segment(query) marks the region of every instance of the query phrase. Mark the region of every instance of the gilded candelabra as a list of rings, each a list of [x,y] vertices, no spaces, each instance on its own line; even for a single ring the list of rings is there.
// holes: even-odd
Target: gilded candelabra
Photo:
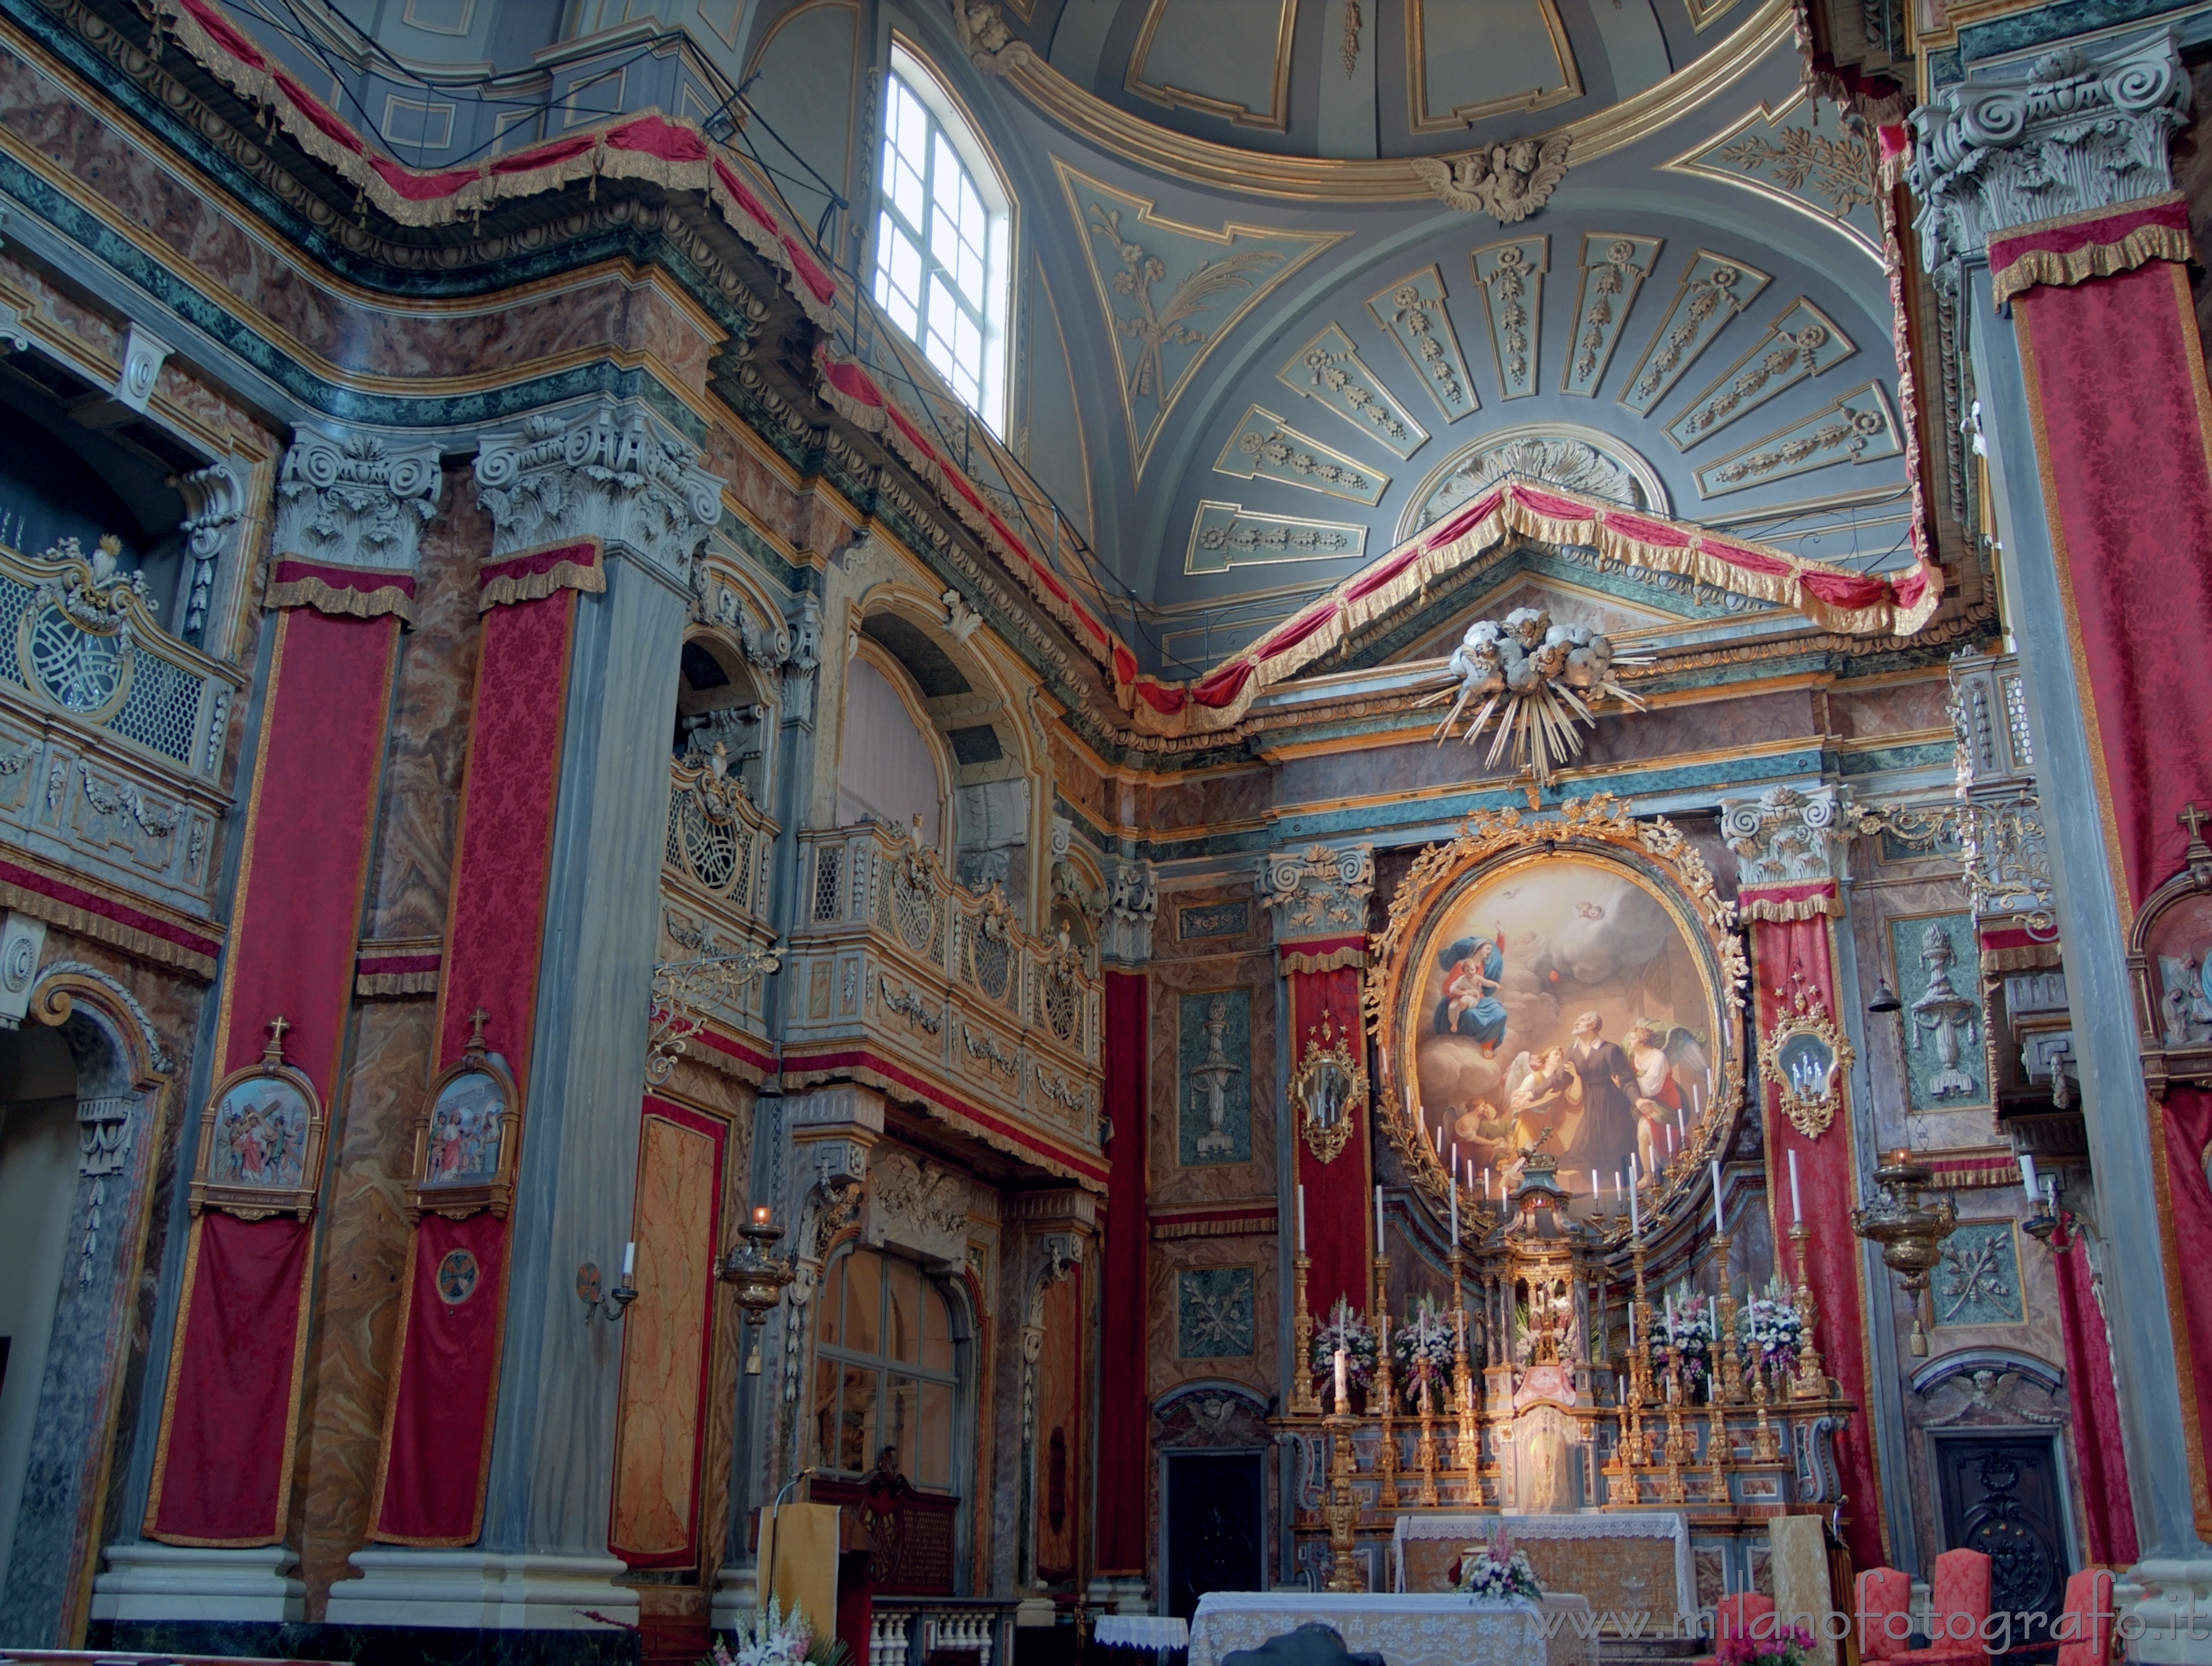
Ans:
[[[1932,1209],[1924,1205],[1920,1193],[1933,1177],[1933,1170],[1907,1150],[1892,1151],[1875,1172],[1879,1193],[1868,1205],[1851,1211],[1854,1232],[1880,1244],[1884,1264],[1898,1274],[1912,1302],[1913,1322],[1909,1350],[1916,1358],[1928,1353],[1928,1341],[1923,1325],[1923,1298],[1931,1273],[1941,1261],[1943,1243],[1956,1227],[1956,1207],[1951,1197],[1942,1197]]]
[[[1319,1414],[1320,1405],[1313,1386],[1311,1352],[1315,1327],[1309,1304],[1310,1257],[1303,1252],[1295,1256],[1295,1308],[1293,1329],[1297,1365],[1293,1376],[1292,1410],[1295,1414]]]
[[[1714,1404],[1743,1404],[1747,1396],[1735,1346],[1736,1304],[1731,1292],[1728,1277],[1730,1237],[1724,1231],[1713,1235],[1714,1257],[1719,1287],[1715,1307],[1718,1322],[1717,1357],[1714,1363]]]
[[[1768,1365],[1763,1356],[1753,1363],[1751,1395],[1757,1419],[1753,1439],[1753,1461],[1761,1463],[1774,1463],[1780,1460],[1778,1438],[1769,1420],[1770,1396],[1767,1385]]]
[[[1801,1326],[1796,1377],[1790,1392],[1793,1399],[1826,1399],[1829,1388],[1823,1363],[1814,1341],[1814,1328],[1818,1305],[1809,1284],[1807,1266],[1807,1247],[1811,1235],[1809,1227],[1799,1220],[1790,1228],[1797,1265],[1797,1288],[1795,1299]]]
[[[1378,1508],[1395,1509],[1401,1502],[1397,1484],[1399,1466],[1395,1424],[1395,1389],[1388,1301],[1389,1256],[1378,1253],[1374,1259],[1375,1291],[1372,1320],[1378,1347],[1374,1391],[1381,1421],[1381,1439],[1375,1467],[1379,1479]]]
[[[1332,1563],[1326,1589],[1334,1593],[1362,1593],[1367,1584],[1357,1564],[1354,1529],[1359,1507],[1354,1494],[1352,1480],[1356,1468],[1352,1445],[1355,1420],[1347,1409],[1340,1408],[1328,1417],[1332,1446],[1329,1498],[1323,1512],[1328,1529]]]

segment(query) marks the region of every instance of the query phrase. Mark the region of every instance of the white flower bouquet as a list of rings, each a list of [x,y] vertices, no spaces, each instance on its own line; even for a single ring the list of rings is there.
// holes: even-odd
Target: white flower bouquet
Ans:
[[[1486,1602],[1539,1601],[1544,1594],[1524,1554],[1513,1545],[1510,1533],[1502,1528],[1486,1547],[1470,1545],[1449,1572],[1455,1590]]]

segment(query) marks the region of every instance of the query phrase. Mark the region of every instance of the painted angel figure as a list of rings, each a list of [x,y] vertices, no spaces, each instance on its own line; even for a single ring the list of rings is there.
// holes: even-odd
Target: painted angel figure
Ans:
[[[1679,1025],[1662,1029],[1653,1020],[1640,1019],[1628,1030],[1624,1038],[1637,1080],[1637,1157],[1643,1173],[1654,1173],[1665,1165],[1666,1128],[1692,1109],[1691,1086],[1703,1088],[1709,1079],[1710,1066],[1704,1048],[1692,1033]]]
[[[1509,1107],[1518,1138],[1530,1152],[1553,1139],[1562,1151],[1571,1148],[1586,1103],[1582,1077],[1568,1060],[1564,1048],[1554,1046],[1534,1054],[1525,1052],[1516,1056],[1505,1073],[1509,1088]]]

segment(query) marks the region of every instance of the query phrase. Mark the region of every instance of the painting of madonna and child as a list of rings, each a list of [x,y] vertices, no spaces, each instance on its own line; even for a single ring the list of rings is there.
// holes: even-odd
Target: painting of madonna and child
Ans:
[[[1520,862],[1479,883],[1450,906],[1426,939],[1414,1025],[1419,1110],[1428,1138],[1448,1158],[1456,1146],[1462,1185],[1498,1199],[1518,1184],[1522,1150],[1536,1146],[1557,1158],[1559,1184],[1587,1209],[1623,1210],[1614,1189],[1626,1183],[1632,1156],[1644,1175],[1662,1165],[1713,1091],[1712,1018],[1699,953],[1670,911],[1635,879],[1613,866],[1568,855]]]

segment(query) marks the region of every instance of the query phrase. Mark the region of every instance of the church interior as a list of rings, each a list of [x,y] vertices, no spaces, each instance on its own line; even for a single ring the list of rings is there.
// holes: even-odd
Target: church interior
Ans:
[[[0,1661],[266,1659],[447,1666],[1329,1666],[2212,1662],[2212,0],[0,0]]]

